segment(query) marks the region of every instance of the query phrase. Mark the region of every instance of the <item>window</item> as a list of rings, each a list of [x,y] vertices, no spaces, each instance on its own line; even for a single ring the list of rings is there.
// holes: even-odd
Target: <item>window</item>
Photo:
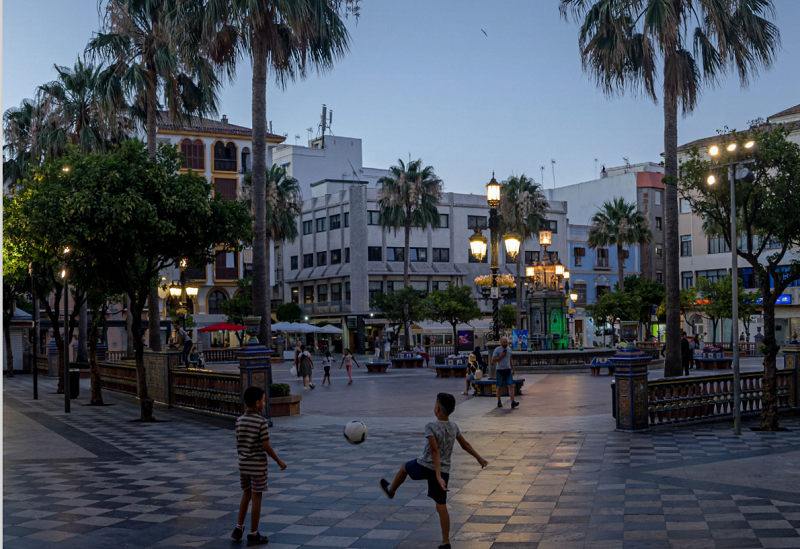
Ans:
[[[327,285],[317,285],[317,300],[320,304],[328,301],[328,289]]]
[[[555,235],[558,231],[558,222],[555,220],[544,220],[543,229],[548,230],[550,230]]]
[[[690,271],[686,272],[681,272],[681,289],[687,289],[693,286],[693,273]]]
[[[575,304],[585,306],[587,303],[587,283],[582,281],[578,281],[574,283],[573,289],[578,296],[578,298]]]
[[[237,171],[237,153],[236,146],[232,141],[225,144],[221,141],[217,141],[214,146],[214,171],[226,171],[233,172]]]
[[[252,278],[253,274],[253,264],[251,263],[244,263],[243,266],[243,278]]]
[[[237,198],[237,179],[233,178],[222,178],[214,177],[214,183],[215,195],[220,197],[224,201],[235,201]]]
[[[596,299],[600,299],[604,294],[609,293],[611,287],[607,286],[603,286],[599,285],[597,286],[596,287]]]
[[[291,270],[297,270],[298,268],[298,256],[294,255],[296,256],[291,256],[290,260]]]
[[[656,257],[660,258],[663,257],[663,247],[659,245],[655,246],[655,253]]]
[[[691,234],[687,236],[681,236],[681,256],[692,256],[692,239]]]
[[[394,262],[400,262],[404,261],[404,248],[400,247],[387,247],[387,261]],[[410,257],[409,262],[427,262],[427,248],[409,248]]]
[[[386,286],[387,284],[387,293],[388,293],[394,292],[394,281],[387,281]]]
[[[304,289],[304,303],[307,304],[313,304],[314,302],[314,287],[312,286],[305,286]]]
[[[655,205],[661,205],[662,203],[662,195],[661,191],[655,191]]]
[[[381,281],[369,281],[369,299],[371,300],[377,295],[383,292],[383,286]]]
[[[771,282],[771,287],[775,287],[784,278],[789,275],[790,267],[785,265],[783,266],[778,266]],[[796,281],[789,283],[787,287],[796,287],[800,286],[800,281]]]
[[[345,212],[344,215],[344,227],[346,228],[350,226],[350,217],[349,212]]]
[[[331,250],[331,265],[341,264],[341,250]]]
[[[730,252],[730,248],[725,241],[724,237],[717,237],[713,238],[709,238],[709,254],[713,254]]]
[[[367,214],[367,225],[379,225],[379,211],[368,211]]]
[[[427,262],[427,248],[411,248],[410,252],[411,256],[410,261],[413,262]]]
[[[661,230],[662,230],[663,226],[662,225],[662,218],[660,217],[656,217],[655,219],[655,223],[656,229]]]
[[[317,266],[326,266],[327,264],[327,252],[317,252]]]
[[[598,248],[596,252],[597,254],[597,258],[596,267],[608,267],[609,263],[608,250],[604,248]]]
[[[330,218],[329,225],[331,230],[340,229],[341,225],[341,214],[331,215]]]
[[[582,260],[585,255],[585,247],[574,247],[574,262],[575,266],[582,266]]]
[[[680,213],[691,213],[691,206],[687,199],[680,199]]]
[[[656,271],[656,281],[660,283],[663,283],[663,272],[659,270],[660,271]]]
[[[185,169],[190,169],[200,171],[205,171],[204,155],[205,149],[203,142],[201,140],[197,139],[193,141],[187,138],[181,142],[181,153],[185,156],[181,167]]]
[[[489,251],[487,248],[487,253],[483,257],[482,261],[478,262],[471,252],[471,250],[468,251],[468,262],[471,263],[487,263],[487,259],[489,255]]]
[[[345,284],[345,300],[349,301],[351,298],[351,284],[348,280]]]
[[[317,233],[326,231],[326,218],[320,218],[316,219],[316,231]]]
[[[252,168],[250,160],[251,154],[251,150],[247,147],[243,147],[241,154],[241,173],[250,173]]]
[[[224,291],[220,290],[214,290],[209,294],[208,301],[208,314],[223,314],[222,307],[222,303],[228,299],[227,295]]]
[[[728,274],[726,269],[718,269],[714,270],[696,271],[696,278],[706,278],[710,282],[717,282]]]
[[[427,281],[411,281],[411,287],[421,293],[426,294],[428,293],[428,286]]]
[[[443,289],[442,290],[446,288],[447,282],[441,281],[432,281],[431,284],[431,291],[437,291],[441,289]]]
[[[313,254],[304,254],[303,257],[303,268],[309,268],[313,267]]]
[[[449,228],[449,214],[439,214],[440,221],[439,228]]]
[[[350,248],[348,247],[349,248],[345,248],[345,263],[350,263]]]
[[[369,246],[368,249],[368,261],[382,261],[382,248],[379,246]]]
[[[297,304],[299,303],[299,288],[295,287],[291,288],[291,302]]]
[[[449,253],[449,248],[433,248],[433,262],[450,262]]]
[[[487,229],[487,216],[468,216],[468,229],[472,230],[477,229]]]
[[[752,268],[744,268],[739,270],[739,276],[742,280],[742,286],[746,289],[757,288],[759,287],[757,279],[754,273]]]
[[[545,259],[549,259],[551,261],[556,261],[559,259],[558,252],[556,251],[548,251],[546,252],[545,253]]]
[[[392,262],[404,262],[404,248],[398,247],[387,247],[387,261]]]
[[[313,221],[311,220],[306,220],[308,221],[303,221],[302,226],[303,235],[308,235],[312,234],[313,230]]]
[[[532,264],[539,261],[540,254],[539,251],[526,251],[525,254],[525,263],[528,265]]]
[[[231,252],[221,251],[216,254],[215,269],[215,276],[217,279],[228,280],[235,280],[239,278],[238,273],[238,252]]]
[[[342,283],[331,283],[331,301],[342,301]]]

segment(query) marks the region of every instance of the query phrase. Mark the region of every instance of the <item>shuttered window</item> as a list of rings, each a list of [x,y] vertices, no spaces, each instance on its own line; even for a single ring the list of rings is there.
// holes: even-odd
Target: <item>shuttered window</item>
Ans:
[[[203,142],[198,139],[193,141],[187,138],[181,142],[181,151],[184,157],[182,168],[203,171],[205,170],[204,157],[205,148]]]
[[[237,179],[233,178],[214,178],[214,184],[216,195],[221,197],[222,200],[227,201],[232,201],[237,199]]]
[[[227,280],[235,280],[239,278],[238,273],[238,252],[228,252],[222,251],[217,254],[215,265],[215,273],[216,279]]]

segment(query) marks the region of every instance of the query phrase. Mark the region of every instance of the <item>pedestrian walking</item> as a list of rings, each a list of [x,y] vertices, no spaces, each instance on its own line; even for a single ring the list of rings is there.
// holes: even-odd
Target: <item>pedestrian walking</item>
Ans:
[[[353,380],[351,375],[352,365],[354,361],[359,368],[361,367],[357,362],[354,357],[350,352],[350,348],[344,348],[344,354],[342,360],[340,364],[340,370],[342,367],[342,365],[346,366],[346,369],[349,379],[348,385],[352,384]]]
[[[508,346],[508,337],[501,337],[501,345],[495,348],[492,359],[496,364],[496,385],[497,407],[502,409],[503,405],[501,400],[502,388],[507,386],[511,402],[511,408],[513,409],[519,406],[519,402],[515,401],[515,392],[513,376],[514,371],[511,356],[511,351]]]
[[[435,502],[437,512],[439,516],[442,535],[442,543],[438,549],[451,549],[449,536],[450,518],[446,503],[448,489],[447,487],[451,466],[452,451],[457,440],[463,450],[473,456],[483,469],[488,463],[472,447],[461,434],[458,427],[449,417],[454,411],[456,404],[454,396],[447,393],[438,393],[434,409],[437,421],[429,423],[425,426],[426,443],[421,457],[403,464],[391,484],[385,479],[380,480],[381,488],[389,499],[394,499],[397,490],[409,476],[413,480],[426,480],[428,485],[427,495]]]
[[[189,355],[193,346],[193,342],[179,322],[174,322],[173,325],[176,331],[176,334],[178,338],[178,343],[181,347],[182,352],[181,357],[181,364],[188,367],[188,361]]]
[[[690,352],[689,363],[690,369],[694,369],[696,367],[694,361],[694,352],[697,347],[697,343],[695,341],[695,337],[689,337],[689,346]]]
[[[681,355],[683,367],[684,375],[687,376],[689,375],[689,370],[691,359],[691,354],[692,352],[690,348],[689,338],[687,336],[685,330],[682,334],[681,345]]]
[[[330,388],[331,383],[330,374],[330,370],[332,363],[332,357],[330,352],[326,350],[322,363],[324,372],[324,376],[322,384],[323,387],[325,384],[326,379]]]
[[[297,373],[297,377],[300,377],[300,362],[301,346],[301,342],[297,338],[294,350],[294,363],[295,369]]]
[[[314,368],[313,361],[310,353],[306,350],[306,346],[302,345],[300,349],[298,375],[303,378],[304,391],[309,387],[313,390],[316,387],[312,380],[312,372]],[[308,386],[306,385],[308,380]]]
[[[247,411],[237,419],[235,429],[240,485],[243,492],[238,513],[237,525],[231,536],[234,540],[240,541],[244,534],[244,524],[248,509],[250,506],[251,518],[250,532],[247,536],[247,546],[268,544],[268,538],[259,533],[259,523],[263,493],[268,489],[268,456],[274,460],[281,470],[285,470],[287,466],[277,455],[270,444],[268,421],[260,414],[266,404],[265,392],[262,388],[253,386],[245,390],[244,399]]]

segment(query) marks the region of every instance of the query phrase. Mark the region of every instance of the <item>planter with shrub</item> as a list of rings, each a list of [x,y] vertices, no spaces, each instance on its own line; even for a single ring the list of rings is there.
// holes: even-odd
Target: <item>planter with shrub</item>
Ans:
[[[271,417],[282,417],[300,414],[300,402],[303,398],[299,395],[290,395],[290,385],[278,383],[276,384],[270,384],[269,389],[270,413]]]

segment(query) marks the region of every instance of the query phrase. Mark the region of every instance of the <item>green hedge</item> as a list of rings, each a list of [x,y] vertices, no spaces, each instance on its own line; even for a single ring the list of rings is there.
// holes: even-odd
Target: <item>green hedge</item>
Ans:
[[[290,386],[287,384],[277,383],[279,384],[270,384],[269,389],[270,397],[273,398],[290,396]]]

